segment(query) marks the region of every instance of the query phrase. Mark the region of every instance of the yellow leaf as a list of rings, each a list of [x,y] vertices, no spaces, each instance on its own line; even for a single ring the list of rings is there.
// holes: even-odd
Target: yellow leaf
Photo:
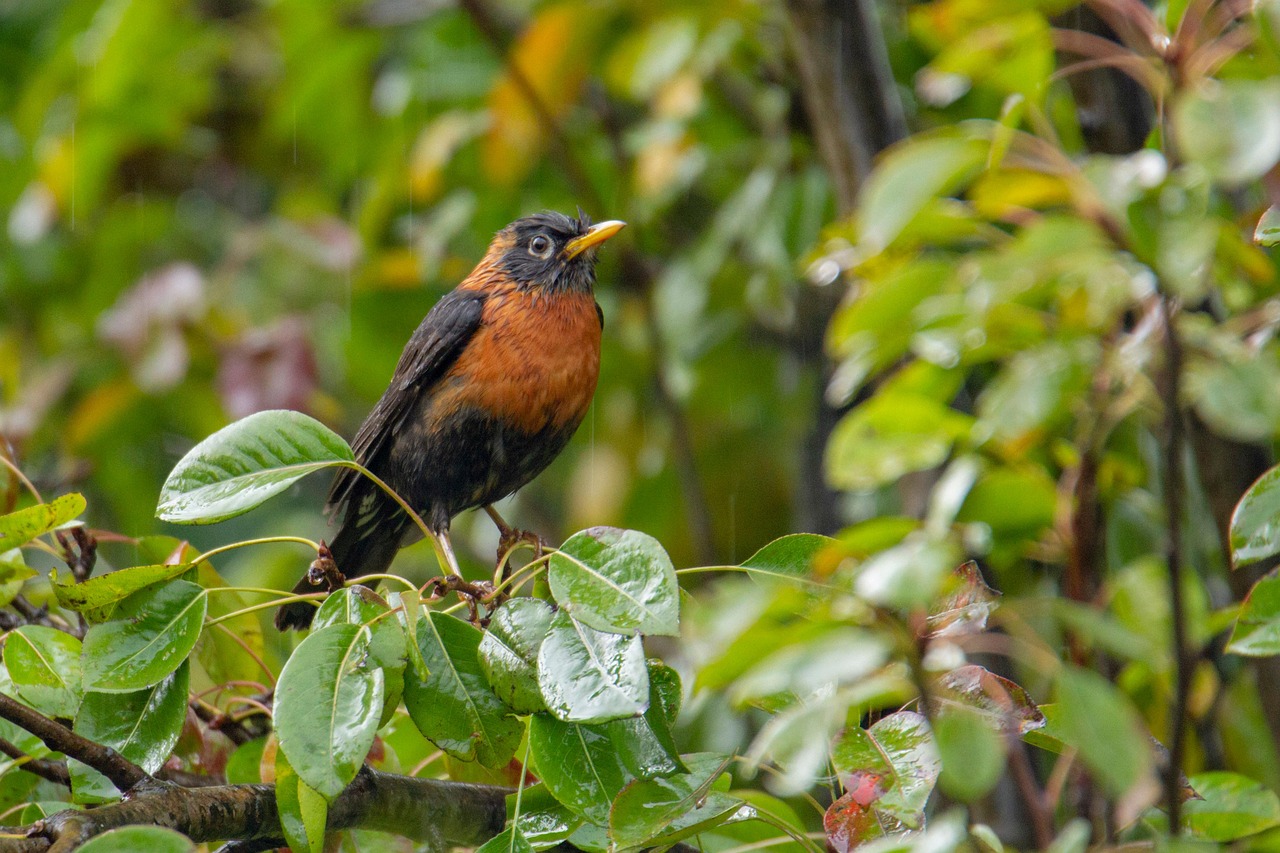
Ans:
[[[443,182],[444,170],[460,147],[483,131],[487,125],[487,116],[459,110],[452,110],[440,115],[425,128],[416,140],[409,164],[411,187],[415,201],[430,201],[438,194]]]
[[[531,102],[530,95],[520,78],[531,88],[552,119],[558,120],[566,115],[577,99],[587,74],[593,46],[606,18],[599,7],[572,0],[545,8],[519,36],[508,57],[508,68],[490,93],[488,104],[492,118],[483,149],[485,171],[494,183],[507,186],[515,184],[527,174],[543,151],[547,140],[545,123]]]
[[[1003,170],[985,173],[971,188],[970,196],[977,212],[983,216],[992,219],[999,219],[1011,212],[1020,209],[1042,210],[1067,204],[1070,200],[1070,189],[1061,178],[1037,172],[1018,170]]]

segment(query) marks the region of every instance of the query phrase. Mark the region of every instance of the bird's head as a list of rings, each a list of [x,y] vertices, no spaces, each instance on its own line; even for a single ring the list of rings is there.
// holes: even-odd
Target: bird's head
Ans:
[[[580,210],[576,219],[554,212],[544,212],[521,218],[505,228],[496,236],[494,248],[501,250],[499,263],[521,289],[539,289],[550,293],[565,292],[590,292],[594,284],[596,253],[599,246],[623,228],[626,223],[614,220],[593,224],[590,218]]]

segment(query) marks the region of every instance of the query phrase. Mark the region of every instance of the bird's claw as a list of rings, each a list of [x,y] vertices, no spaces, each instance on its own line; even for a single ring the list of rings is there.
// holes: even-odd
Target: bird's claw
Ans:
[[[317,558],[311,564],[306,575],[308,582],[313,586],[325,586],[328,592],[333,592],[342,588],[345,584],[346,578],[338,568],[329,548],[322,540],[318,547]]]
[[[509,573],[509,558],[515,549],[523,545],[527,545],[532,549],[535,560],[541,558],[545,552],[552,548],[551,543],[534,532],[510,527],[500,529],[500,536],[496,560],[496,566],[502,568],[501,580],[506,580]]]
[[[503,598],[489,581],[468,581],[456,575],[446,575],[433,578],[423,585],[422,591],[431,590],[428,601],[438,601],[450,592],[455,592],[468,606],[470,621],[478,627],[485,628],[493,611]],[[482,617],[480,613],[480,605],[485,605],[486,612]]]

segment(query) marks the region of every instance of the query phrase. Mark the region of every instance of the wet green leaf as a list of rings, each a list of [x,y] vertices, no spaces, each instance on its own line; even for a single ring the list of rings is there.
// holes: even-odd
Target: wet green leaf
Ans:
[[[423,682],[411,668],[406,673],[404,698],[407,710],[422,734],[451,755],[465,761],[475,760],[487,767],[501,767],[511,759],[520,740],[523,726],[492,689],[484,673],[478,653],[482,635],[478,629],[458,619],[433,611],[418,623],[417,641],[430,676]]]
[[[177,578],[190,570],[190,563],[181,563],[176,565],[160,565],[140,566],[122,569],[94,577],[82,582],[60,581],[55,571],[53,575],[53,589],[59,603],[64,607],[82,613],[89,622],[102,622],[107,620],[120,602],[142,589]]]
[[[1257,224],[1253,238],[1254,242],[1265,247],[1270,247],[1280,244],[1280,210],[1275,205],[1271,205],[1264,211]]]
[[[28,507],[0,517],[0,553],[16,548],[73,520],[85,510],[85,499],[79,494],[73,493],[61,496],[48,503]]]
[[[1185,826],[1196,835],[1218,842],[1228,842],[1249,836],[1280,825],[1280,801],[1275,793],[1256,781],[1232,772],[1215,771],[1197,774],[1189,780],[1192,787],[1203,799],[1189,800],[1183,804]]]
[[[768,543],[739,565],[751,570],[750,575],[775,575],[785,578],[805,577],[812,574],[814,558],[825,549],[835,544],[837,540],[816,534],[790,534]]]
[[[502,832],[492,838],[476,849],[476,853],[534,853],[534,847],[518,827],[509,827]]]
[[[554,797],[543,783],[524,789],[520,796],[520,814],[516,816],[515,809],[517,797],[514,793],[507,797],[508,818],[516,822],[516,826],[534,848],[540,850],[558,844],[568,838],[582,823],[582,818],[567,808]]]
[[[372,660],[369,629],[353,625],[335,624],[314,632],[304,639],[283,667],[275,693],[275,725],[282,749],[300,778],[331,802],[356,775],[372,746],[383,709],[384,673]]]
[[[532,763],[538,776],[558,801],[576,813],[597,824],[607,825],[612,801],[632,777],[624,767],[613,742],[601,728],[564,722],[544,712],[531,716],[529,735]]]
[[[554,613],[550,605],[540,600],[531,598],[512,598],[502,604],[492,617],[479,647],[480,660],[490,684],[502,700],[518,713],[527,714],[547,709],[539,687],[537,669],[538,652],[551,624]]]
[[[607,527],[594,527],[571,536],[549,559],[549,580],[552,593],[558,603],[580,622],[601,631],[658,635],[674,635],[678,632],[679,609],[679,591],[673,566],[661,544],[647,534]]]
[[[641,638],[598,631],[577,621],[568,613],[562,610],[555,614],[538,654],[538,679],[544,701],[552,714],[567,722],[599,722],[641,714],[648,707],[649,687]]]
[[[4,639],[3,656],[4,664],[21,698],[44,715],[69,719],[74,717],[81,702],[81,661],[82,645],[80,640],[70,634],[50,627],[35,625],[24,625],[10,632]]]
[[[184,456],[171,472],[162,489],[156,515],[163,521],[188,524],[207,524],[231,518],[251,510],[310,473],[353,460],[351,449],[342,438],[307,415],[287,410],[262,411],[235,422],[203,440]]]
[[[155,773],[164,765],[178,740],[187,712],[189,666],[185,663],[154,686],[130,693],[87,692],[75,720],[74,732],[99,744],[112,748],[150,773]],[[99,803],[114,800],[120,796],[118,789],[104,776],[81,762],[70,760],[68,766],[75,798],[78,803]]]
[[[1256,657],[1264,657],[1280,654],[1280,569],[1272,571],[1258,581],[1250,591],[1244,602],[1226,650],[1231,653]]]
[[[108,622],[90,627],[84,639],[84,687],[89,690],[122,693],[136,691],[155,684],[178,668],[195,646],[200,634],[208,603],[206,591],[194,583],[178,580],[157,587],[140,590],[121,602]]]
[[[712,784],[728,767],[731,759],[720,755],[705,753],[686,756],[684,760],[689,769],[687,773],[682,773],[664,778],[634,780],[627,784],[615,800],[610,811],[609,826],[611,839],[621,848],[643,845],[662,835],[663,831],[675,821],[702,804],[710,790]]]
[[[1230,540],[1234,566],[1239,567],[1251,564],[1280,552],[1280,465],[1266,472],[1251,485],[1234,509],[1230,525]]]

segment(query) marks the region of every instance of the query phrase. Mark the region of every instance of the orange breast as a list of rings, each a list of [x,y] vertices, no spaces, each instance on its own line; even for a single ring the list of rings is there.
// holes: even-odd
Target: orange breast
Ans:
[[[599,370],[601,328],[594,300],[590,294],[558,294],[553,296],[505,288],[487,299],[480,327],[448,374],[442,379],[436,394],[438,410],[451,411],[456,406],[471,405],[500,415],[507,424],[532,434],[548,428],[576,427],[587,412],[596,387]]]

